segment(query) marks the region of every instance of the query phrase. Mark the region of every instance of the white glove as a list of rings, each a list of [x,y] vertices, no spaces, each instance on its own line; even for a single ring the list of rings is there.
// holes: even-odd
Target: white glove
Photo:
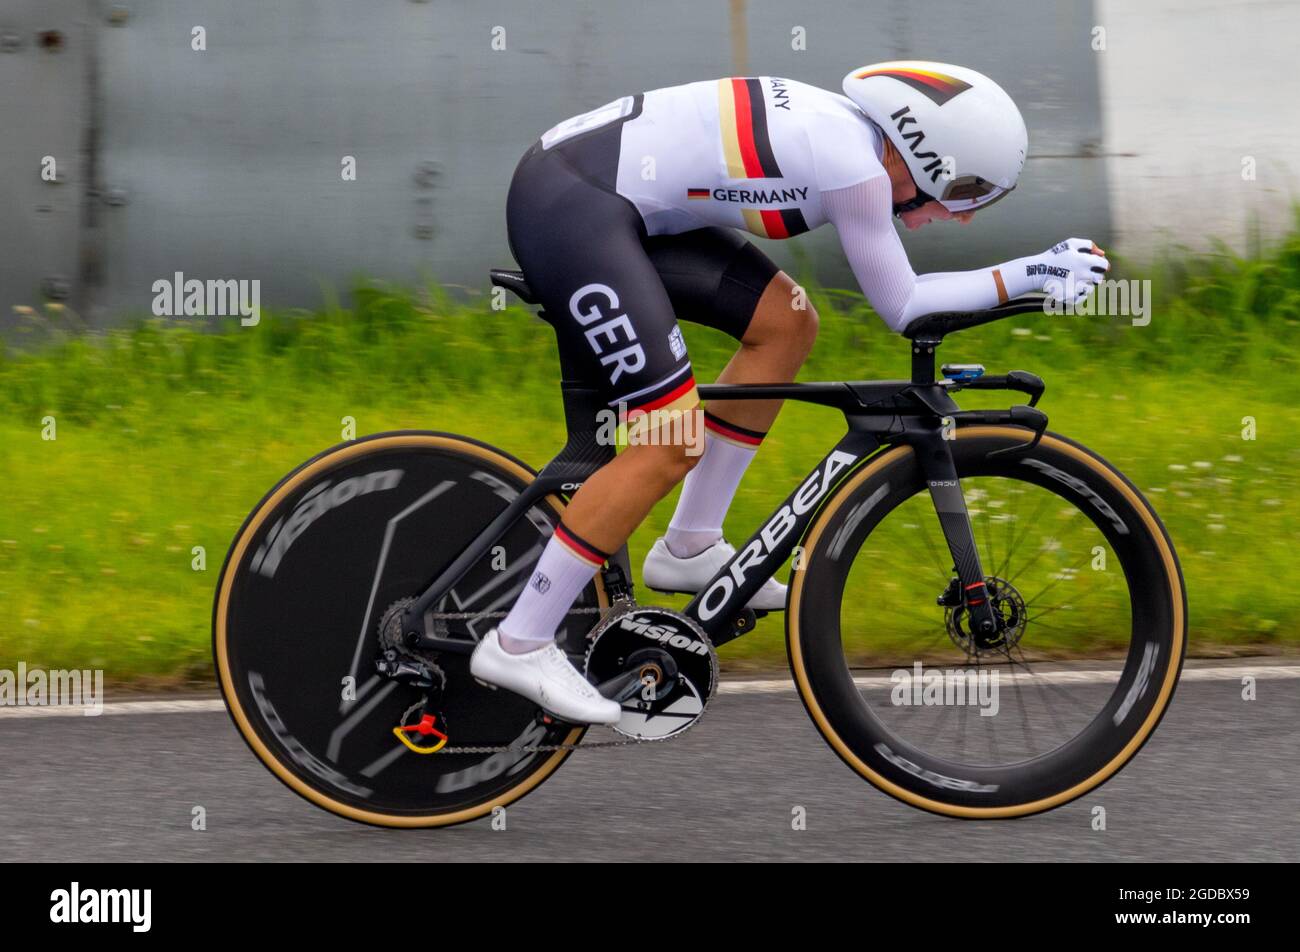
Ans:
[[[1041,254],[1018,260],[1015,264],[1023,267],[1026,278],[1034,289],[1044,291],[1058,301],[1080,304],[1104,278],[1111,266],[1103,251],[1089,239],[1071,238],[1057,244]]]

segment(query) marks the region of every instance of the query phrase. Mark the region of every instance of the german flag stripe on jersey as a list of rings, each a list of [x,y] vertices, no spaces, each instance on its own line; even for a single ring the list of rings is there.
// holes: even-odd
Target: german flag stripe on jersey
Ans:
[[[854,79],[863,79],[874,76],[884,76],[896,79],[925,95],[937,105],[941,106],[958,94],[970,88],[970,84],[951,76],[930,70],[911,68],[899,64],[895,66],[888,66],[866,69],[854,75]]]
[[[554,536],[569,552],[582,561],[594,567],[599,567],[607,561],[609,556],[574,533],[561,522],[554,530]]]
[[[767,433],[748,429],[725,421],[710,413],[706,410],[704,414],[705,426],[710,435],[731,443],[749,448],[755,448],[759,446]]]
[[[688,188],[687,193],[688,199],[694,200],[697,199],[706,199],[710,198],[710,189],[706,188]]]
[[[780,178],[782,174],[774,156],[768,131],[765,105],[760,80],[753,78],[729,78],[718,81],[720,129],[724,154],[729,176],[736,179],[753,178]]]
[[[809,230],[801,211],[797,208],[759,210],[757,209],[742,209],[742,214],[747,228],[750,232],[763,237],[778,239],[791,237],[805,232]]]

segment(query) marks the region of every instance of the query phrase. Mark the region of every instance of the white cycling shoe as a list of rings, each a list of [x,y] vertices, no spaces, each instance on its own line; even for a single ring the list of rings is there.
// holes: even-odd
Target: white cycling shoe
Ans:
[[[508,653],[500,644],[498,631],[494,627],[478,644],[471,656],[470,669],[472,676],[488,684],[507,689],[535,702],[545,710],[568,722],[591,724],[613,724],[620,720],[622,709],[618,703],[602,696],[571,663],[562,650],[553,641],[542,648],[519,654]]]
[[[643,563],[642,580],[651,589],[663,592],[694,594],[699,592],[736,553],[735,548],[723,539],[691,558],[678,558],[668,548],[665,539],[661,537],[654,544]],[[787,585],[769,578],[749,601],[748,608],[760,611],[780,611],[786,608]]]

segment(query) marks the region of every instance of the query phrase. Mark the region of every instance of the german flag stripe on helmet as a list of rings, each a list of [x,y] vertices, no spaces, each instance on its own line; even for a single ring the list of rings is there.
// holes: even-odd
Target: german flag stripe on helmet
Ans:
[[[751,178],[776,178],[783,177],[773,152],[767,125],[766,110],[760,80],[752,78],[727,78],[718,81],[720,128],[724,155],[729,176],[736,179]]]
[[[960,93],[970,88],[970,84],[949,75],[929,70],[895,67],[868,68],[854,75],[854,79],[863,79],[875,76],[883,76],[896,79],[925,95],[937,105],[941,106]]]

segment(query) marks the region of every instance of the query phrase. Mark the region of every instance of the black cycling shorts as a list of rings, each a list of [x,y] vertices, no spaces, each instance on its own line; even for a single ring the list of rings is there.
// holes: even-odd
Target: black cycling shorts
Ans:
[[[614,190],[622,123],[615,123],[544,149],[539,141],[525,154],[514,174],[506,204],[510,248],[556,331],[566,372],[599,389],[608,406],[635,418],[637,412],[689,410],[700,402],[677,318],[714,327],[740,340],[744,335],[762,294],[779,269],[760,251],[731,229],[709,227],[674,235],[649,237],[636,206]]]

